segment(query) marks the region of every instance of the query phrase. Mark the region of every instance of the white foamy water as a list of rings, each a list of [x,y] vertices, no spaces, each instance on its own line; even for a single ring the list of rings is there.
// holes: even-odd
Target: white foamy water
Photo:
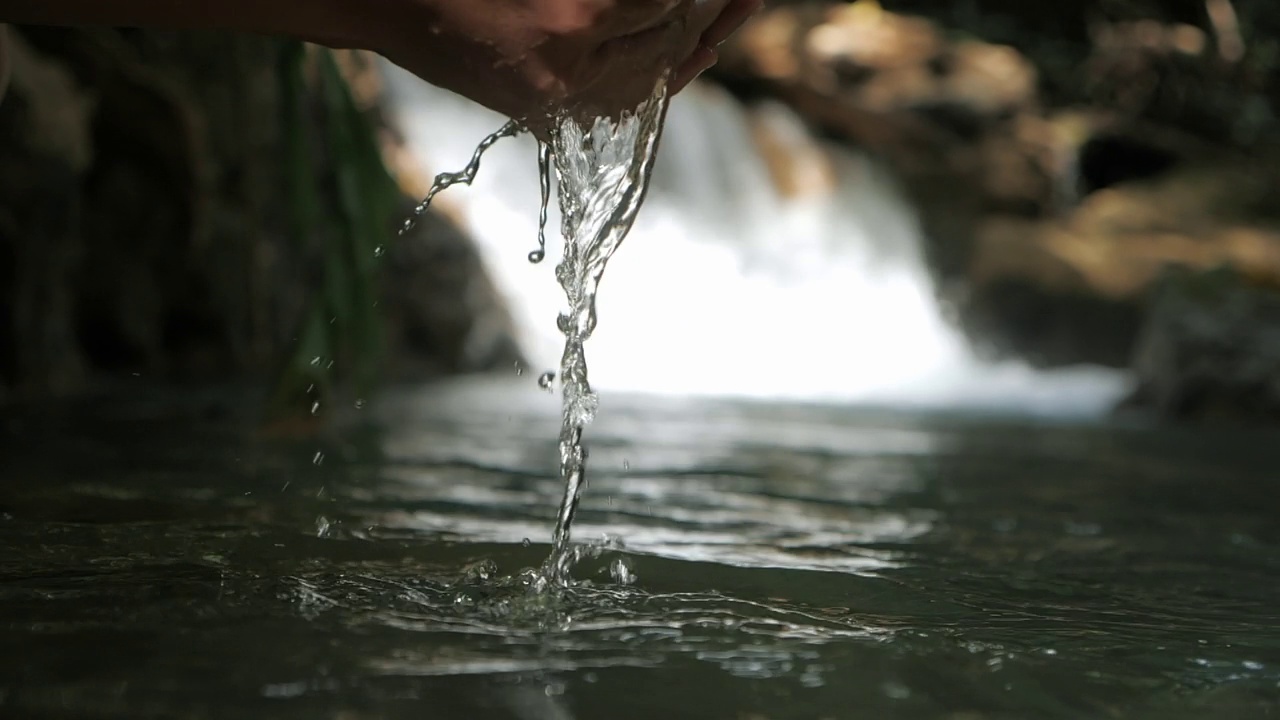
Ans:
[[[1044,371],[1019,363],[981,360],[966,339],[945,321],[922,258],[920,231],[915,215],[884,171],[865,158],[848,152],[836,153],[837,183],[832,191],[782,198],[752,140],[748,116],[735,100],[714,88],[694,86],[672,102],[648,200],[630,235],[606,273],[597,302],[600,322],[586,349],[594,386],[601,391],[757,397],[1078,415],[1104,412],[1124,393],[1129,382],[1122,373],[1091,367]],[[536,143],[527,136],[498,143],[489,153],[473,187],[453,189],[440,198],[460,210],[518,323],[521,343],[536,371],[558,367],[562,338],[555,323],[566,302],[552,271],[561,256],[559,237],[549,237],[546,261],[534,266],[526,258],[537,246],[539,191]],[[502,125],[504,118],[390,67],[390,90],[409,146],[431,173],[462,168],[482,138]],[[802,133],[798,119],[776,106],[765,115],[777,138]]]

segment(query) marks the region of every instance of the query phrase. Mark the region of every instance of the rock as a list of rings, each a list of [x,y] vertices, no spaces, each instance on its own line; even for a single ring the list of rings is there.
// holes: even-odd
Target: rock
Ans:
[[[779,7],[756,16],[723,49],[714,77],[742,93],[778,97],[797,109],[815,125],[858,145],[886,152],[896,162],[932,163],[959,139],[972,138],[993,123],[1011,118],[1035,101],[1036,73],[1029,63],[1010,48],[974,41],[950,41],[930,21],[886,12],[876,4],[865,0],[853,4],[817,3]]]
[[[429,213],[415,230],[390,245],[384,260],[385,289],[383,295],[389,327],[390,375],[400,380],[420,380],[441,375],[510,369],[523,359],[513,336],[512,321],[484,267],[476,245],[454,220],[441,213]],[[413,204],[404,205],[406,216]]]
[[[1272,278],[1263,281],[1226,269],[1201,272],[1174,271],[1163,278],[1153,293],[1151,311],[1141,332],[1134,364],[1139,387],[1123,406],[1126,411],[1142,410],[1172,420],[1280,423],[1280,285]]]
[[[77,189],[89,165],[92,99],[65,69],[28,46],[20,36],[13,35],[7,44],[13,86],[0,110],[0,148],[0,303],[7,315],[0,324],[0,386],[28,384],[38,391],[49,391],[78,383],[83,376],[84,365],[76,336],[74,277],[82,255],[80,199]]]
[[[0,101],[2,101],[7,90],[11,75],[7,37],[8,31],[7,25],[0,23]]]
[[[296,127],[286,113],[284,42],[236,35],[11,27],[13,84],[0,109],[0,305],[8,313],[0,322],[0,389],[16,397],[78,391],[99,380],[137,373],[151,380],[210,380],[272,373],[290,353],[310,308],[326,293],[324,264],[341,225],[337,195],[339,160],[327,131],[335,114],[315,85],[317,76],[303,74],[300,104],[307,121]],[[413,368],[413,374],[482,370],[511,359],[510,326],[503,303],[463,233],[435,216],[399,250],[392,226],[386,227],[389,266],[378,280],[381,317],[392,340],[386,371]],[[321,207],[312,209],[313,232],[298,238],[288,139],[307,142]],[[338,57],[360,111],[376,123],[379,87],[372,63],[353,53]],[[384,151],[395,145],[382,128]]]
[[[917,0],[894,2],[922,14],[913,16],[892,12],[873,0],[845,3],[800,1],[770,8],[750,21],[724,49],[712,76],[746,101],[778,100],[798,111],[815,131],[875,154],[894,172],[920,213],[927,259],[942,301],[972,340],[993,355],[1023,357],[1045,366],[1081,363],[1127,366],[1146,312],[1145,297],[1166,265],[1203,269],[1226,263],[1257,275],[1280,275],[1280,219],[1271,200],[1280,178],[1265,146],[1239,144],[1256,135],[1258,81],[1218,52],[1223,36],[1187,24],[1204,6],[1172,8],[1159,20],[1097,7],[1093,0],[1074,0],[1052,5],[1005,2],[1011,22],[1003,26],[989,15],[959,12],[952,3]],[[974,39],[984,33],[1005,39],[1010,45]]]
[[[1145,298],[1164,270],[1170,266],[1203,270],[1222,265],[1239,268],[1259,277],[1280,278],[1280,227],[1256,208],[1274,187],[1271,169],[1232,163],[1191,165],[1152,181],[1127,183],[1088,194],[1073,211],[1050,219],[989,215],[979,223],[969,261],[962,325],[1001,354],[1018,354],[1045,365],[1085,361],[1127,367],[1146,311]]]
[[[1032,66],[1009,48],[970,40],[952,41],[930,20],[890,13],[871,1],[848,4],[825,2],[781,6],[757,15],[725,46],[712,76],[746,99],[765,97],[781,100],[802,115],[815,130],[879,156],[902,180],[902,185],[921,210],[931,265],[943,286],[964,275],[975,224],[988,207],[1011,207],[1022,213],[1039,213],[1051,203],[1051,174],[1044,169],[1046,151],[1026,142],[1010,142],[1039,129],[1022,118],[1036,106],[1036,75]]]

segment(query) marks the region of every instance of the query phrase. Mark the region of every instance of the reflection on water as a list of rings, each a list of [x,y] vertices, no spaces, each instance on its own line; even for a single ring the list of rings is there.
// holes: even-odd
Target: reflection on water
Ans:
[[[581,582],[557,595],[530,596],[520,576],[546,559],[560,487],[555,471],[556,398],[520,385],[460,385],[394,392],[371,422],[317,442],[260,441],[227,417],[225,400],[174,399],[48,409],[0,424],[0,718],[890,718],[1271,717],[1280,699],[1280,538],[1273,502],[1280,452],[1266,435],[1192,433],[808,407],[605,397],[591,450],[596,473],[583,503],[579,538],[600,538],[574,572]]]

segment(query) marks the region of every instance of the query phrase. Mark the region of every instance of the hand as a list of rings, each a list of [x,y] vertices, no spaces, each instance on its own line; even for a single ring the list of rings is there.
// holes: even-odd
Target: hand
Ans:
[[[729,0],[728,4],[722,4],[721,11],[706,28],[701,35],[699,43],[693,54],[675,69],[669,83],[670,94],[677,94],[699,75],[712,67],[718,60],[718,48],[754,14],[760,10],[763,5],[763,0]]]
[[[670,71],[670,91],[677,92],[717,60],[715,49],[761,5],[760,0],[408,0],[408,14],[368,40],[368,47],[437,86],[457,92],[501,113],[537,128],[562,109],[583,117],[612,116],[634,108],[647,98],[663,73]]]
[[[334,47],[359,48],[378,52],[429,82],[454,91],[513,118],[537,127],[562,109],[584,116],[613,116],[633,108],[650,95],[661,74],[671,71],[669,89],[676,93],[717,60],[715,48],[761,6],[761,0],[225,0],[209,3],[185,3],[168,0],[4,0],[0,8],[0,21],[63,25],[120,25],[161,28],[228,29],[293,36]]]

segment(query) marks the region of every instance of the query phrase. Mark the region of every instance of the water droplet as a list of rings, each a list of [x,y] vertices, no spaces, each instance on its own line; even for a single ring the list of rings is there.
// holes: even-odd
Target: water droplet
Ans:
[[[460,171],[440,173],[436,176],[426,197],[415,207],[411,216],[404,221],[399,231],[402,236],[415,228],[418,220],[429,208],[436,195],[456,184],[470,185],[474,180],[480,168],[482,158],[489,148],[503,138],[516,136],[525,130],[514,120],[505,124],[502,128],[488,136],[478,145],[466,167]]]
[[[484,559],[466,566],[463,570],[463,580],[466,582],[487,582],[497,575],[497,566],[491,559]]]
[[[546,371],[538,379],[539,387],[544,390],[550,392],[552,391],[552,386],[556,377],[556,373],[552,371]]]
[[[568,333],[571,327],[571,319],[568,314],[562,313],[557,318],[557,328],[563,333]]]
[[[318,401],[314,401],[310,409],[310,413],[313,417],[318,414],[321,406],[321,403]]]
[[[524,372],[524,367],[519,361],[514,364],[515,373],[518,377],[523,376]]]
[[[322,464],[324,460],[324,456],[323,452],[317,451],[313,458],[313,464],[317,466]]]
[[[624,471],[629,471],[631,468],[631,464],[630,466],[629,460],[624,459],[622,465]]]
[[[374,248],[374,254],[373,252],[375,258],[380,258],[384,256],[385,250],[382,245],[379,245]]]
[[[356,399],[354,402],[354,407],[358,410],[363,410],[366,406],[366,401],[363,399]]]
[[[564,694],[566,687],[564,683],[560,682],[548,683],[544,688],[544,694],[548,697],[556,697]]]
[[[528,538],[524,538],[521,543],[523,547],[527,548],[532,546],[531,545],[531,540]]]
[[[322,359],[320,356],[316,356],[310,361],[310,365],[314,367],[318,367],[322,361]]]
[[[610,575],[614,582],[626,586],[632,585],[636,580],[636,576],[633,572],[628,561],[624,558],[618,558],[613,561],[610,566]]]
[[[539,141],[538,146],[538,160],[540,187],[540,208],[538,224],[538,249],[529,253],[528,258],[529,262],[536,264],[541,263],[545,258],[546,241],[545,232],[547,221],[550,196],[551,176],[554,158],[552,145]]]
[[[327,538],[329,535],[332,528],[332,525],[329,519],[323,516],[318,516],[315,522],[316,528],[316,536],[319,538]]]

